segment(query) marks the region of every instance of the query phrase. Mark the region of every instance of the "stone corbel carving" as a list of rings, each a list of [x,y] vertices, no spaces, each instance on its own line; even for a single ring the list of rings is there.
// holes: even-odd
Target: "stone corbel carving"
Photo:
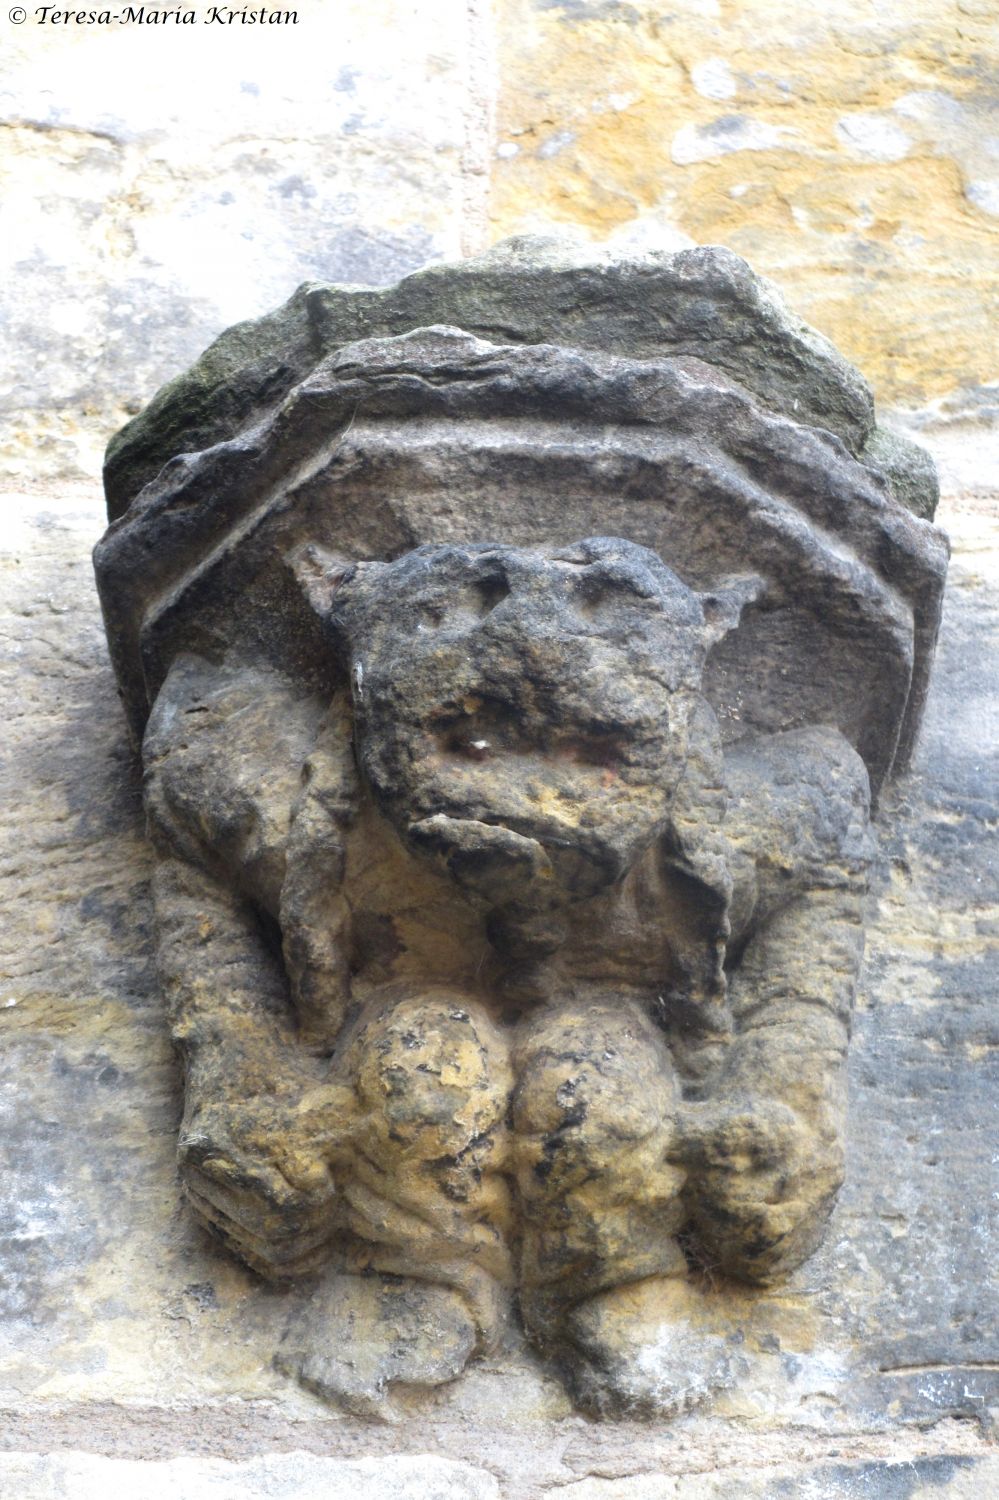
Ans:
[[[517,241],[477,261],[429,270],[383,293],[305,287],[281,313],[226,335],[111,445],[107,474],[111,525],[96,559],[115,668],[144,760],[164,993],[186,1074],[180,1169],[190,1205],[233,1252],[265,1277],[302,1278],[311,1300],[281,1357],[310,1386],[361,1411],[376,1410],[391,1384],[447,1381],[516,1320],[595,1413],[674,1411],[724,1378],[725,1342],[703,1324],[692,1257],[758,1285],[780,1279],[816,1248],[842,1178],[845,1050],[862,943],[871,795],[906,761],[918,724],[939,615],[947,549],[932,525],[933,473],[920,453],[878,432],[861,378],[727,251],[701,250],[622,264]]]

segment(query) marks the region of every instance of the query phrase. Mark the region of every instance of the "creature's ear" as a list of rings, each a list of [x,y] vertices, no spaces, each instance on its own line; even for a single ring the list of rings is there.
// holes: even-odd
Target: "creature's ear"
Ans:
[[[337,588],[354,575],[358,565],[343,555],[331,552],[315,542],[306,542],[287,554],[286,562],[310,606],[324,622],[333,608]]]
[[[737,627],[742,613],[746,606],[757,601],[764,595],[766,583],[759,575],[752,574],[724,578],[711,590],[698,594],[707,627],[706,635],[708,646],[712,646]]]

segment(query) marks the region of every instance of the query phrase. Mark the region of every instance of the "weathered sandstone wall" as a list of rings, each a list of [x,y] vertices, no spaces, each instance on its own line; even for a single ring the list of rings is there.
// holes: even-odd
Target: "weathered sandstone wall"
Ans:
[[[354,1494],[358,1500],[528,1500],[557,1494],[576,1500],[978,1500],[998,1491],[997,1081],[999,513],[996,250],[999,227],[996,10],[990,0],[675,0],[297,0],[297,26],[75,25],[2,16],[0,310],[4,333],[3,451],[16,480],[0,501],[1,921],[0,926],[0,1496],[36,1500],[124,1493],[215,1500]],[[474,251],[508,234],[554,228],[639,243],[722,242],[746,257],[869,376],[883,412],[933,446],[944,484],[939,518],[955,545],[932,699],[913,773],[892,792],[869,915],[868,951],[852,1057],[849,1177],[825,1248],[775,1300],[747,1312],[746,1378],[714,1412],[663,1425],[593,1424],[577,1416],[527,1352],[516,1347],[394,1428],[365,1427],[313,1401],[269,1365],[286,1303],[208,1242],[181,1204],[174,1160],[180,1088],[156,986],[139,788],[104,643],[88,553],[104,527],[97,477],[106,438],[227,324],[274,308],[305,278],[386,284],[427,262]]]

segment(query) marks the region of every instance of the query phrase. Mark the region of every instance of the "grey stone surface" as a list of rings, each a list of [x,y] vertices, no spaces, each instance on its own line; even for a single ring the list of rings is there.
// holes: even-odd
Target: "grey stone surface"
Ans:
[[[84,1453],[49,1456],[0,1454],[0,1494],[29,1500],[102,1500],[110,1493],[140,1497],[144,1500],[328,1500],[331,1495],[348,1494],[355,1500],[499,1500],[500,1490],[496,1477],[467,1463],[433,1457],[387,1457],[353,1460],[339,1460],[299,1454],[260,1457],[239,1462],[188,1457],[152,1462],[107,1458]]]
[[[347,1460],[292,1453],[235,1461],[198,1457],[145,1461],[72,1453],[46,1455],[0,1453],[0,1494],[21,1500],[103,1500],[108,1493],[141,1495],[142,1500],[322,1500],[348,1493],[361,1500],[520,1500],[517,1492],[501,1485],[494,1475],[470,1464],[427,1457]],[[747,1500],[986,1500],[999,1486],[999,1458],[948,1457],[819,1463],[806,1472],[789,1467],[743,1468],[717,1474],[590,1477],[558,1485],[551,1493],[568,1500],[730,1500],[735,1493]]]
[[[591,1478],[567,1485],[557,1492],[567,1500],[727,1500],[737,1493],[741,1500],[976,1500],[990,1494],[999,1481],[999,1459],[947,1458],[865,1462],[861,1463],[819,1462],[806,1472],[784,1469],[684,1477],[648,1476],[613,1479]]]
[[[917,444],[883,427],[879,427],[872,433],[863,450],[864,461],[885,474],[895,497],[916,515],[932,521],[939,499],[939,484],[935,467],[929,454]]]
[[[478,54],[466,0],[436,0],[431,28],[415,6],[380,0],[356,5],[300,0],[294,26],[40,24],[33,9],[22,27],[4,21],[4,53],[0,69],[0,129],[4,139],[3,276],[0,282],[0,450],[15,472],[29,476],[89,472],[113,427],[202,350],[209,335],[281,303],[303,279],[382,285],[435,260],[460,253],[467,234],[478,235],[479,153],[488,149],[478,82]]]
[[[451,325],[496,343],[549,343],[642,359],[687,356],[703,359],[750,390],[765,407],[836,434],[858,456],[874,437],[870,459],[895,487],[900,502],[931,518],[937,493],[931,467],[903,437],[875,438],[873,397],[862,376],[827,341],[788,311],[775,287],[760,280],[739,257],[720,247],[628,256],[562,240],[528,237],[507,242],[470,261],[423,270],[384,292],[305,284],[284,307],[254,323],[243,323],[225,333],[190,370],[169,385],[111,442],[104,471],[110,518],[114,519],[172,456],[230,438],[260,416],[324,358],[358,339],[395,336],[438,323]]]

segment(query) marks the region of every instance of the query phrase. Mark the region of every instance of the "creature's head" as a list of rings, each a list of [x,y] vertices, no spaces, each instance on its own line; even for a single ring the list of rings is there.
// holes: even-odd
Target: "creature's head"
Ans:
[[[393,563],[361,563],[334,572],[313,555],[313,593],[351,676],[359,766],[376,802],[411,849],[441,861],[464,891],[493,913],[553,911],[616,882],[669,821],[676,791],[694,748],[692,736],[710,739],[713,722],[698,689],[710,642],[734,623],[752,585],[705,597],[692,591],[653,552],[625,540],[597,538],[570,547],[520,548],[492,545],[421,546]]]

